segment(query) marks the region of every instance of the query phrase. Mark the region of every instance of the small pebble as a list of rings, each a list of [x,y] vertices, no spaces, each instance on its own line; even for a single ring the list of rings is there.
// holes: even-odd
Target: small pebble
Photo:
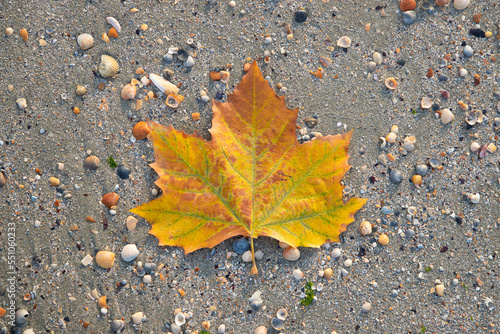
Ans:
[[[295,21],[300,23],[306,21],[306,20],[308,16],[308,11],[306,10],[297,10],[296,12],[295,10],[294,17]]]
[[[367,313],[370,312],[371,308],[371,303],[367,302],[362,305],[361,310],[363,313]]]
[[[93,155],[89,156],[84,160],[83,166],[88,169],[92,170],[96,170],[99,166],[100,162],[99,158]]]
[[[348,259],[344,261],[344,266],[347,267],[351,267],[352,265],[352,260],[350,259]]]
[[[233,8],[236,6],[236,2],[234,1],[230,1],[229,4],[230,7]]]
[[[368,68],[371,72],[375,71],[376,67],[376,63],[374,61],[370,61],[369,63],[368,61]]]
[[[184,66],[189,68],[193,66],[194,66],[195,63],[193,58],[192,56],[188,56],[188,57],[184,63]]]
[[[225,332],[225,326],[226,325],[222,324],[218,326],[217,333],[220,334],[224,334]],[[232,2],[234,2],[233,0]]]
[[[264,255],[263,251],[259,250],[258,249],[255,253],[255,259],[258,261],[263,260],[261,259],[265,256]]]
[[[437,285],[436,286],[436,293],[438,296],[442,296],[444,294],[444,290],[445,288],[443,284],[439,284]]]
[[[246,252],[242,254],[242,260],[245,262],[252,262],[253,259],[252,252],[250,250],[246,251]]]
[[[254,334],[267,334],[267,330],[265,326],[260,326],[255,329]]]
[[[401,172],[395,169],[391,169],[389,176],[390,181],[394,183],[401,183],[403,179],[403,176]]]
[[[138,221],[135,217],[131,216],[128,216],[126,220],[126,226],[129,231],[131,231],[135,230],[136,226],[138,222]]]
[[[93,259],[93,257],[88,254],[81,260],[81,262],[83,266],[87,266],[91,264]]]
[[[421,176],[425,176],[427,174],[428,170],[428,166],[423,164],[418,164],[420,165],[416,165],[415,170],[416,174],[420,175]]]
[[[293,278],[295,278],[297,280],[301,280],[304,276],[303,272],[299,269],[294,269],[296,270],[293,270],[292,274]]]
[[[414,11],[405,11],[403,15],[403,21],[406,25],[410,25],[414,23],[416,19],[416,15]]]
[[[463,52],[465,56],[470,58],[471,57],[472,57],[474,52],[471,46],[467,45],[466,45],[463,50]]]
[[[5,32],[6,36],[11,36],[13,33],[13,28],[9,27],[7,28],[6,28]]]
[[[232,247],[235,252],[240,255],[251,249],[250,244],[247,239],[248,238],[243,237],[241,238],[235,239],[232,243]]]
[[[339,248],[334,248],[332,251],[331,255],[333,259],[336,259],[340,257],[341,255],[341,249]]]
[[[143,276],[143,283],[147,284],[151,283],[152,279],[151,275],[147,274]]]
[[[25,98],[18,98],[16,101],[16,103],[19,109],[23,110],[24,109],[27,107],[27,102]]]
[[[374,52],[372,55],[373,62],[377,65],[380,65],[382,62],[382,57],[380,53],[378,52]]]
[[[385,234],[381,234],[378,240],[378,242],[382,245],[387,245],[389,243],[389,239],[387,235]]]

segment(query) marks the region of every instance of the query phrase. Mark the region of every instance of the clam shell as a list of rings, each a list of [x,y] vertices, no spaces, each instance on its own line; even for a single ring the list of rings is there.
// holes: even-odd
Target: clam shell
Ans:
[[[117,61],[112,57],[107,55],[102,55],[101,57],[101,61],[99,67],[99,72],[102,77],[106,78],[115,76],[118,73],[119,69],[119,65]]]
[[[106,20],[109,24],[115,28],[115,29],[119,34],[121,31],[121,27],[119,23],[115,18],[111,17],[107,17]]]
[[[20,34],[22,38],[25,42],[28,40],[28,33],[26,29],[24,28],[23,27],[20,31]]]
[[[144,318],[144,316],[143,312],[137,312],[131,316],[132,322],[136,325],[141,324]]]
[[[125,327],[125,322],[123,320],[119,319],[120,320],[113,320],[112,324],[111,325],[111,330],[115,332],[119,332],[123,330]]]
[[[135,98],[136,93],[137,89],[136,86],[129,83],[130,84],[125,85],[122,90],[121,93],[121,97],[126,100],[131,100]]]
[[[90,34],[84,33],[82,34],[80,34],[77,38],[77,42],[81,49],[84,50],[90,49],[94,44],[94,39]]]
[[[228,71],[220,71],[221,77],[220,81],[223,83],[227,84],[229,82],[230,74]]]
[[[288,247],[283,251],[283,255],[286,260],[291,261],[295,261],[299,259],[300,257],[300,252],[298,248],[290,247]]]
[[[127,244],[122,250],[121,255],[122,259],[126,262],[130,262],[134,260],[139,255],[139,251],[136,245],[134,244]]]
[[[95,260],[98,265],[103,268],[108,269],[112,267],[114,263],[115,258],[115,254],[113,252],[107,251],[99,251],[96,255]]]
[[[393,90],[397,88],[397,83],[395,79],[391,77],[385,80],[385,84],[388,89]]]
[[[337,46],[344,48],[349,48],[351,45],[351,39],[349,38],[350,37],[344,36],[337,40]]]
[[[460,10],[462,10],[468,7],[470,3],[470,0],[454,0],[453,6],[454,4],[455,9]]]
[[[480,144],[474,141],[475,142],[472,142],[470,146],[470,150],[473,152],[476,152],[481,146]]]
[[[279,319],[283,321],[287,319],[288,314],[287,310],[284,308],[282,308],[278,310],[276,316]]]
[[[432,101],[427,97],[423,97],[421,101],[421,105],[422,109],[429,109],[432,105]]]
[[[117,194],[113,192],[103,195],[101,202],[104,205],[109,208],[116,205],[118,201],[120,196]]]
[[[149,75],[150,79],[156,87],[166,95],[175,94],[177,94],[178,90],[177,86],[160,76],[153,73]]]
[[[452,112],[447,108],[446,108],[441,111],[441,120],[442,124],[447,124],[454,120],[454,116]]]

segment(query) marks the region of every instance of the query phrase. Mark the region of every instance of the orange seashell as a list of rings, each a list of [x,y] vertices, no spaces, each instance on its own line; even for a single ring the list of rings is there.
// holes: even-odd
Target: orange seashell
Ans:
[[[228,83],[230,77],[230,73],[227,71],[220,71],[221,77],[220,81],[226,84]]]
[[[107,206],[109,208],[116,205],[119,199],[119,195],[113,192],[109,193],[108,193],[103,196],[101,201],[103,205]]]
[[[102,39],[104,42],[108,43],[110,39],[109,38],[107,34],[105,33],[102,34]]]
[[[436,0],[436,2],[435,2],[437,6],[444,6],[449,3],[449,0]]]
[[[170,107],[171,108],[178,108],[180,104],[184,99],[185,98],[181,95],[175,94],[169,94],[167,97],[166,101],[166,105]]]
[[[118,38],[118,33],[114,27],[110,28],[110,29],[108,33],[109,37],[114,38]]]
[[[150,131],[149,127],[147,123],[143,121],[139,121],[141,122],[136,123],[133,128],[132,131],[133,136],[138,140],[140,140],[145,139],[150,132]]]
[[[193,121],[198,121],[200,118],[200,113],[196,112],[191,114]]]
[[[391,77],[392,78],[388,78],[385,80],[385,84],[388,89],[393,90],[397,88],[397,83],[395,79]]]
[[[109,308],[108,307],[107,302],[107,298],[106,296],[102,296],[98,299],[97,303],[99,307]]]
[[[80,109],[77,107],[73,107],[72,110],[75,114],[79,114],[80,113]]]
[[[264,62],[267,64],[271,63],[270,62],[270,58],[271,57],[268,56],[264,57]]]
[[[6,310],[1,307],[0,308],[0,317],[2,317],[6,312]]]
[[[310,71],[310,73],[320,79],[323,77],[323,69],[320,67],[319,67],[316,72],[314,72]]]
[[[220,72],[216,71],[211,71],[209,75],[211,80],[213,81],[217,81],[221,80],[222,76],[222,74]]]
[[[24,41],[26,42],[28,39],[28,33],[26,29],[24,28],[23,27],[20,31],[20,34]]]
[[[414,0],[399,0],[399,5],[402,11],[407,11],[414,10],[416,7],[416,1]]]

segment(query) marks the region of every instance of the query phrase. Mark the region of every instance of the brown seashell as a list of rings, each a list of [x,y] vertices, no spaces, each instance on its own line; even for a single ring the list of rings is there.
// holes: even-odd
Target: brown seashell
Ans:
[[[222,78],[222,74],[220,72],[216,71],[211,71],[209,75],[211,80],[214,81],[218,81]]]
[[[96,255],[95,260],[98,265],[103,268],[108,269],[112,267],[114,263],[115,259],[115,255],[113,252],[107,251],[99,251]]]
[[[319,67],[316,72],[310,71],[310,73],[320,79],[323,77],[323,69],[320,67]]]
[[[107,297],[105,296],[101,296],[98,300],[97,302],[98,306],[102,308],[102,307],[107,308],[108,308],[107,301]]]
[[[28,38],[28,33],[26,29],[24,28],[23,27],[20,31],[20,34],[24,41],[27,42]]]
[[[220,71],[221,76],[220,81],[225,84],[227,84],[229,80],[230,76],[230,73],[227,71]]]
[[[116,205],[119,199],[119,195],[113,192],[109,193],[108,193],[103,196],[101,201],[103,205],[104,205],[109,208]]]
[[[122,90],[121,93],[121,97],[126,100],[131,100],[135,98],[136,93],[137,89],[136,86],[129,83],[130,84],[125,85]]]
[[[171,108],[178,108],[180,104],[183,100],[185,98],[181,95],[177,94],[169,94],[167,97],[166,101],[166,105],[170,107]]]
[[[118,33],[114,27],[110,28],[110,29],[108,33],[109,37],[114,38],[118,38]]]
[[[132,131],[133,136],[138,140],[140,140],[145,139],[150,132],[150,131],[149,127],[147,123],[143,121],[139,121],[141,122],[136,123],[133,128]]]
[[[267,57],[264,57],[264,61],[267,65],[268,64],[270,63],[270,59],[272,59],[268,56],[265,56]]]
[[[2,187],[6,184],[6,180],[4,175],[1,171],[0,174],[0,187]]]
[[[407,11],[414,10],[416,7],[416,1],[414,0],[399,0],[399,5],[401,10],[403,11]]]
[[[435,2],[437,6],[444,6],[449,3],[449,0],[436,0]]]
[[[395,79],[391,77],[385,80],[385,84],[388,89],[393,90],[397,88],[397,83]]]

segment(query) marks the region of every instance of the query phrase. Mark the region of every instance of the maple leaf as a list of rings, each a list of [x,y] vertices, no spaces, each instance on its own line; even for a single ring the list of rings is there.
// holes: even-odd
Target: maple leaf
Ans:
[[[155,183],[163,192],[162,196],[130,210],[149,221],[152,227],[149,233],[157,237],[160,245],[178,246],[183,248],[186,254],[201,248],[211,248],[223,241],[237,235],[250,236],[252,256],[254,252],[253,239],[259,236],[272,237],[293,246],[319,247],[327,241],[339,241],[339,236],[354,219],[354,215],[367,200],[354,197],[347,201],[343,200],[341,180],[349,168],[347,152],[352,131],[344,135],[323,136],[302,144],[297,141],[295,131],[298,110],[286,109],[284,98],[276,95],[254,62],[226,103],[213,101],[212,140],[206,141],[196,133],[192,135],[148,121],[150,129],[149,139],[154,143],[155,161],[152,165],[159,177]],[[252,273],[258,273],[254,260]]]

